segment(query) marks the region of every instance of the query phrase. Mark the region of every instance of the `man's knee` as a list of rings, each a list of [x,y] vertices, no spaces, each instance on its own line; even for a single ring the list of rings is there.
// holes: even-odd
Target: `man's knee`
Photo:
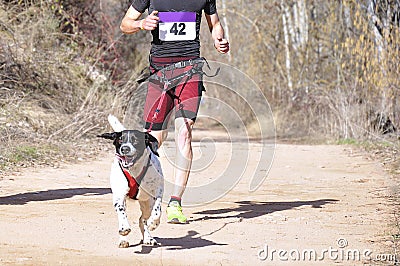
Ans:
[[[175,127],[176,141],[181,145],[190,144],[192,139],[192,130],[194,123],[194,121],[190,119],[184,118],[177,118],[175,122]]]

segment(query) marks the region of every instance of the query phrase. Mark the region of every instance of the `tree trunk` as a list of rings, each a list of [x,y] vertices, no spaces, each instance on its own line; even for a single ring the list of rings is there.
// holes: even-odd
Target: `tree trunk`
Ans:
[[[224,26],[225,36],[225,38],[231,41],[229,38],[229,26],[226,15],[226,4],[225,0],[222,0],[222,18]],[[229,51],[228,55],[228,59],[230,63],[232,59],[231,57],[231,53]]]
[[[290,48],[290,39],[289,34],[288,23],[286,18],[288,11],[288,9],[283,2],[283,0],[281,0],[281,6],[284,11],[282,14],[282,18],[283,30],[285,46],[286,57],[285,60],[286,64],[287,84],[290,91],[291,92],[293,92],[293,87],[291,75],[291,67]]]

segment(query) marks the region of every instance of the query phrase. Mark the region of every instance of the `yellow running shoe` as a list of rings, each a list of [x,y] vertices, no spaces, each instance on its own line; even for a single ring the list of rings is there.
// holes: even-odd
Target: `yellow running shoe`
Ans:
[[[180,206],[179,202],[175,201],[171,201],[169,205],[166,210],[167,214],[167,221],[168,223],[177,224],[186,224],[187,222],[187,218],[183,215],[182,211],[182,207]]]

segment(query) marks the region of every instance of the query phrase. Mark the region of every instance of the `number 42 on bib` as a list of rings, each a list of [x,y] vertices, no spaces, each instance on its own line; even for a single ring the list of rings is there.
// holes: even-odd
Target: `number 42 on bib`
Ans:
[[[163,41],[177,41],[196,40],[196,12],[159,12],[159,16],[160,20],[159,25],[159,39]]]

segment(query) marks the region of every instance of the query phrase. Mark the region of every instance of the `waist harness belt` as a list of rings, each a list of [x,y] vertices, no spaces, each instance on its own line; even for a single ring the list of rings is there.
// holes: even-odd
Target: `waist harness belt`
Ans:
[[[156,120],[159,113],[164,100],[165,96],[173,83],[179,84],[182,79],[186,77],[186,82],[191,79],[194,74],[204,75],[208,77],[213,77],[219,74],[220,68],[218,68],[214,74],[210,75],[207,74],[202,70],[205,63],[210,70],[210,67],[205,58],[198,58],[182,61],[160,68],[151,63],[151,59],[150,62],[151,66],[156,70],[154,73],[146,75],[142,73],[142,74],[138,80],[137,78],[137,82],[141,83],[147,80],[154,81],[158,83],[163,87],[162,92],[159,103],[155,111],[151,122],[147,132],[150,132],[154,123]],[[188,70],[181,74],[167,78],[166,71],[172,71],[174,70],[188,67],[189,66],[193,66]]]

